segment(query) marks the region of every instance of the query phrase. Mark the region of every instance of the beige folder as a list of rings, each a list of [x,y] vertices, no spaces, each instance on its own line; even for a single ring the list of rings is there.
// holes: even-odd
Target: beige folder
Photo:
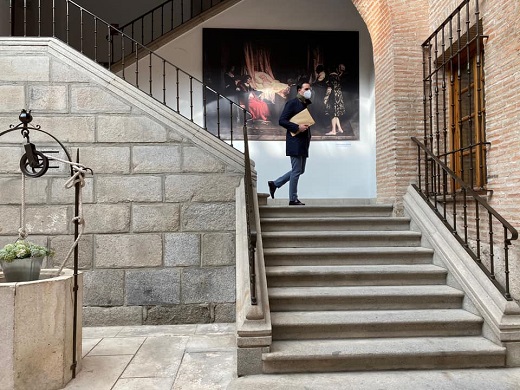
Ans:
[[[308,109],[307,108],[297,114],[290,119],[290,122],[295,123],[299,125],[302,124],[311,126],[316,123],[315,122],[310,113]],[[294,136],[298,133],[291,133],[292,136]]]
[[[311,126],[316,123],[315,122],[310,113],[308,109],[306,108],[291,118],[290,121],[291,122],[298,124],[298,125],[303,124]]]

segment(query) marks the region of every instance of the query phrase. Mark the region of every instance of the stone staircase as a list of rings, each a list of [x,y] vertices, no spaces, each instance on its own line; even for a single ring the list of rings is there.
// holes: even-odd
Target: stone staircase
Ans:
[[[445,269],[432,263],[433,251],[421,246],[421,234],[410,230],[410,221],[406,218],[392,217],[392,207],[385,205],[356,205],[290,206],[269,205],[260,207],[262,233],[272,324],[272,344],[270,352],[262,354],[263,373],[292,373],[371,370],[498,367],[505,367],[506,350],[481,336],[483,319],[462,308],[464,293],[446,284],[447,273]]]

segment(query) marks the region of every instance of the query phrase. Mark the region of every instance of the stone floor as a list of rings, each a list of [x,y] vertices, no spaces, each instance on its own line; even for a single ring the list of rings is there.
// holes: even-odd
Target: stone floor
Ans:
[[[76,377],[64,389],[71,390],[174,390],[226,389],[228,385],[236,376],[236,357],[235,324],[195,324],[189,325],[154,326],[96,327],[83,327],[83,367]]]
[[[189,325],[105,327],[83,327],[83,369],[64,389],[85,390],[244,390],[424,390],[520,390],[520,368],[451,370],[365,372],[317,374],[259,375],[236,378],[236,357],[235,324],[194,324]]]

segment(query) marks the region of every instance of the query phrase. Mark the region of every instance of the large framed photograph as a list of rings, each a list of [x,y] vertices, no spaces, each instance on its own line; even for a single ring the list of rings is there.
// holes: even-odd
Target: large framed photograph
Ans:
[[[228,29],[205,29],[203,31],[203,75],[206,85],[228,98],[206,98],[206,116],[219,116],[208,122],[219,128],[207,128],[224,139],[241,139],[243,119],[241,108],[247,109],[252,115],[247,115],[248,139],[253,140],[285,140],[286,131],[277,123],[286,102],[296,96],[297,85],[306,82],[311,84],[312,94],[309,110],[316,123],[312,127],[313,140],[359,140],[359,35],[357,31],[315,31]]]

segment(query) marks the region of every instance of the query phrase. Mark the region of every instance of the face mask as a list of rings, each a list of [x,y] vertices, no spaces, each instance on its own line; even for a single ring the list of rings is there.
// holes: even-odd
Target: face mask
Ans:
[[[306,99],[310,99],[312,95],[312,92],[309,90],[305,90],[303,94],[303,97]]]

